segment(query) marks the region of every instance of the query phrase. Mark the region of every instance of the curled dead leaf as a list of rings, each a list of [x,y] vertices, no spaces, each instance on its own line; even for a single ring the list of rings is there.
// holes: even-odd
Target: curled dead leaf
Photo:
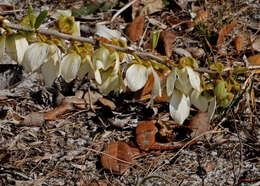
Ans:
[[[23,121],[22,120],[20,124],[26,126],[42,126],[44,124],[45,120],[44,113],[38,112],[32,112],[30,113],[26,116],[25,117]]]
[[[139,151],[135,150],[137,149],[132,148],[127,144],[123,142],[112,142],[106,147],[105,148],[101,158],[101,162],[104,168],[110,170],[112,173],[117,174],[123,174],[126,170],[130,168],[134,157]]]
[[[133,22],[128,25],[126,30],[126,34],[129,38],[131,41],[136,42],[134,41],[139,41],[141,38],[144,31],[144,26],[145,18],[142,16],[138,16],[140,17],[136,17],[133,21]]]
[[[57,117],[61,116],[61,115],[71,111],[75,110],[75,108],[72,103],[65,103],[63,104],[58,107],[57,107],[54,109],[46,113],[45,112],[44,119],[47,120],[56,120]]]
[[[235,39],[235,47],[238,53],[240,53],[244,45],[244,41],[242,36],[238,35]]]
[[[220,49],[225,37],[229,34],[232,29],[237,25],[237,21],[235,21],[225,26],[220,30],[218,38],[216,48],[217,46],[218,51]]]
[[[191,119],[189,126],[190,128],[193,132],[191,133],[191,137],[194,138],[202,134],[203,133],[208,131],[210,127],[209,122],[208,113],[206,112],[202,112],[197,114]]]
[[[204,56],[205,56],[205,51],[201,48],[196,47],[192,47],[185,49],[191,53],[193,57],[198,59]]]
[[[111,110],[115,110],[116,108],[116,106],[113,101],[110,100],[105,98],[99,98],[99,100],[103,105],[108,106]]]
[[[136,130],[136,140],[138,145],[140,149],[145,151],[152,150],[168,150],[181,148],[187,144],[186,142],[172,142],[164,143],[156,142],[156,134],[158,131],[157,127],[155,125],[152,121],[141,121],[143,122],[139,122],[137,127]],[[190,144],[192,144],[196,143],[196,141],[195,141]]]
[[[157,48],[165,48],[164,49],[164,53],[165,53],[167,57],[171,57],[172,53],[174,38],[175,40],[176,35],[171,32],[167,31],[164,31],[160,33],[159,44],[158,43]],[[163,44],[163,47],[162,46]]]
[[[198,23],[203,21],[207,18],[208,18],[210,14],[209,13],[207,10],[206,11],[202,11],[198,12],[198,13],[195,19],[195,23]]]
[[[256,51],[260,52],[260,37],[257,37],[254,41],[252,45],[252,48]]]
[[[248,61],[250,64],[251,65],[260,65],[260,52],[259,54],[248,57]]]

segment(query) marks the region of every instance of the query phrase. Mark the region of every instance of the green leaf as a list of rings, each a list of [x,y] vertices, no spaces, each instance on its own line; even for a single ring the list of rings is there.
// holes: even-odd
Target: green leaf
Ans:
[[[72,10],[72,16],[79,16],[86,15],[94,13],[98,11],[99,7],[93,4],[89,4],[87,5],[83,8],[79,9],[76,9]]]
[[[155,49],[158,43],[159,38],[160,34],[160,31],[153,31],[152,33],[151,31],[150,44],[150,45],[153,51]]]
[[[39,28],[42,23],[48,14],[48,12],[49,11],[46,10],[42,11],[36,19],[34,27],[35,29]]]
[[[34,28],[35,23],[35,19],[36,19],[34,14],[32,6],[30,5],[28,9],[28,13],[30,22],[30,27],[33,28]]]

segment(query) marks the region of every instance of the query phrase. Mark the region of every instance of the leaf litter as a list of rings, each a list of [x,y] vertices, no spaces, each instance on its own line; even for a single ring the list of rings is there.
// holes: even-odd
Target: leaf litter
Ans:
[[[245,96],[224,115],[216,113],[209,124],[205,113],[198,113],[195,107],[190,112],[190,121],[182,126],[176,125],[166,131],[175,131],[178,135],[166,140],[162,135],[158,137],[160,128],[156,122],[160,114],[165,114],[164,120],[170,123],[169,114],[164,103],[155,103],[152,109],[146,107],[146,102],[138,101],[132,101],[133,95],[128,93],[120,95],[109,95],[100,100],[104,96],[93,97],[98,91],[92,82],[66,84],[59,79],[55,88],[64,94],[66,98],[70,96],[74,96],[75,90],[81,89],[84,93],[84,100],[79,107],[70,104],[67,110],[57,105],[52,92],[47,91],[38,92],[44,87],[36,81],[40,77],[36,75],[11,89],[0,89],[0,95],[5,97],[0,100],[0,172],[2,185],[79,185],[113,185],[134,185],[151,175],[158,176],[145,181],[145,185],[181,185],[232,185],[236,184],[247,185],[259,183],[259,114],[259,74],[255,74],[253,80],[247,77],[239,76],[240,81],[247,82],[247,90],[254,91],[250,96]],[[180,48],[185,50],[191,47],[198,47],[203,49],[206,55],[199,55],[200,65],[207,65],[205,61],[215,62],[219,61],[228,66],[232,66],[234,62],[243,63],[238,52],[246,55],[250,64],[258,65],[258,48],[257,39],[253,41],[252,48],[232,45],[228,42],[234,39],[236,29],[241,29],[235,24],[248,23],[242,27],[248,30],[249,34],[257,34],[257,10],[254,3],[240,2],[232,7],[228,2],[216,2],[212,5],[208,3],[203,4],[205,11],[196,15],[195,20],[203,23],[205,27],[200,27],[197,32],[189,32],[183,24],[167,23],[167,7],[164,11],[159,5],[156,9],[152,3],[157,1],[148,1],[138,6],[148,8],[143,12],[146,16],[155,17],[168,26],[176,37],[167,41],[169,45],[161,47],[167,55],[177,61],[184,53],[171,53],[172,48]],[[128,149],[145,143],[136,136],[149,134],[145,129],[135,134],[138,121],[147,121],[152,124],[152,138],[152,143],[168,144],[174,142],[181,135],[189,142],[199,137],[200,141],[183,149],[172,150],[140,148],[142,155],[133,162],[131,158],[127,160],[133,165],[129,166],[122,165],[123,171],[116,169],[121,175],[111,173],[111,168],[103,167],[101,158],[109,145],[113,143]],[[168,5],[176,10],[173,17],[177,20],[188,19],[188,4],[178,2]],[[76,1],[61,2],[52,1],[49,6],[47,0],[43,6],[54,9],[57,2],[64,10],[70,6],[76,6]],[[211,56],[215,46],[219,48],[226,46],[230,56],[224,57],[215,53]],[[42,115],[58,108],[62,110],[50,120],[43,120]],[[203,167],[207,174],[203,179],[197,174],[199,167]],[[238,14],[227,14],[244,6],[249,8]],[[124,123],[119,127],[110,125],[116,118]],[[205,132],[211,134],[207,142],[201,138]],[[100,12],[101,17],[112,16],[110,12]],[[29,5],[24,2],[18,6],[25,9]],[[38,8],[42,6],[39,2],[32,2],[34,6]],[[31,95],[36,92],[39,99],[35,100]],[[139,39],[144,33],[142,32],[135,37]],[[200,3],[189,2],[194,7]],[[228,15],[234,15],[230,23]],[[189,41],[198,40],[197,44]],[[89,18],[96,16],[90,13]],[[157,30],[154,24],[151,29]],[[207,46],[213,47],[208,51]],[[251,112],[254,107],[256,113]],[[123,154],[129,150],[122,150]],[[112,27],[117,27],[116,22]],[[145,34],[144,39],[149,39]],[[214,37],[218,42],[214,43]],[[155,108],[159,112],[153,112]],[[22,121],[27,124],[21,125]],[[218,38],[214,35],[218,34]]]

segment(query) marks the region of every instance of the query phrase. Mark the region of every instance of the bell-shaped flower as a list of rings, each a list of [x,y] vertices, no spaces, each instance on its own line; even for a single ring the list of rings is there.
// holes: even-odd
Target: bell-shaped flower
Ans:
[[[174,85],[176,89],[177,88],[180,91],[187,95],[189,95],[192,89],[186,68],[181,68],[183,69],[177,69],[177,78]]]
[[[49,47],[49,51],[47,59],[47,63],[46,61],[41,67],[41,70],[45,83],[46,86],[51,86],[57,77],[59,77],[60,73],[60,66],[61,56],[61,52],[58,47],[54,45],[50,45]]]
[[[22,63],[23,66],[27,72],[33,72],[40,68],[43,63],[47,60],[49,52],[49,45],[45,43],[41,42],[36,42],[38,43],[34,43],[29,46],[24,55],[24,57]]]
[[[202,112],[206,112],[208,108],[208,105],[209,101],[206,97],[201,95],[201,93],[194,89],[191,94],[190,96],[191,104],[195,106],[197,108]]]
[[[112,30],[106,27],[105,25],[97,23],[96,25],[95,32],[98,36],[103,37],[109,40],[112,40],[114,38],[119,38],[121,37],[121,33],[116,30]]]
[[[112,91],[116,91],[120,89],[120,76],[118,74],[114,73],[113,74],[113,69],[111,69],[106,72],[102,73],[102,78],[103,82],[101,86],[100,85],[100,90],[103,94],[107,95],[108,94]]]
[[[191,67],[187,66],[185,68],[187,72],[189,79],[190,83],[192,87],[193,88],[198,91],[200,91],[200,78],[198,73],[194,71]]]
[[[64,79],[67,83],[71,82],[72,80],[76,78],[78,71],[80,67],[81,61],[81,56],[75,53],[70,53],[63,57],[63,58],[60,65],[61,65],[61,74]]]
[[[78,72],[78,76],[80,79],[84,79],[82,78],[88,73],[89,73],[89,77],[92,78],[96,77],[94,75],[94,67],[92,62],[91,57],[92,56],[88,55],[81,61],[80,67]]]
[[[1,62],[3,55],[5,51],[5,44],[6,36],[5,35],[1,35],[0,38],[0,62]]]
[[[177,70],[175,67],[170,73],[167,78],[166,83],[166,89],[167,95],[168,97],[172,95],[175,85],[175,83],[177,76]]]
[[[22,61],[26,50],[27,50],[28,46],[28,42],[27,42],[26,38],[19,34],[15,34],[6,37],[6,52],[12,59],[16,61],[17,61],[20,65]]]
[[[177,90],[174,90],[171,98],[169,106],[171,118],[172,117],[177,123],[182,124],[189,115],[190,111],[190,98],[185,95],[185,94]]]
[[[148,72],[147,68],[143,65],[139,64],[133,64],[127,69],[126,74],[127,85],[131,91],[135,91],[139,90],[144,87],[144,86],[148,79]]]
[[[154,78],[154,82],[153,86],[152,91],[151,99],[153,99],[157,97],[161,97],[162,95],[161,81],[159,76],[156,71],[152,68],[152,73]]]

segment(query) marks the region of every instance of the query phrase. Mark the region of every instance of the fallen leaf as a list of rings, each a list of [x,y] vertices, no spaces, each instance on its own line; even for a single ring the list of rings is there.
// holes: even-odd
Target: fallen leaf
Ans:
[[[205,55],[205,51],[201,48],[196,47],[192,47],[185,49],[191,53],[193,57],[198,59],[204,57]]]
[[[171,57],[172,53],[174,38],[175,40],[176,35],[171,32],[167,31],[164,31],[160,33],[159,44],[157,45],[157,49],[163,47],[160,45],[163,45],[164,50],[164,54],[165,53],[167,57]]]
[[[260,37],[257,37],[254,41],[252,45],[252,48],[256,51],[260,52]]]
[[[243,47],[244,43],[243,37],[239,35],[235,38],[235,47],[238,53],[240,53]]]
[[[195,19],[195,23],[198,23],[203,21],[207,18],[208,18],[210,14],[209,13],[207,10],[206,11],[202,11],[198,12],[198,13]]]
[[[104,180],[92,180],[90,184],[89,182],[87,185],[84,186],[107,186],[107,182],[104,178]]]
[[[251,65],[260,65],[260,52],[259,54],[248,57],[248,61],[250,64]]]
[[[72,104],[76,107],[82,109],[84,109],[86,105],[85,100],[81,98],[79,98],[75,96],[68,96],[63,99],[62,104],[68,103]]]
[[[144,26],[145,18],[142,16],[138,16],[140,17],[136,17],[133,21],[133,22],[128,25],[126,29],[126,34],[129,38],[131,41],[136,42],[134,41],[139,41],[141,38],[143,34],[144,30]]]
[[[194,138],[202,134],[203,133],[208,131],[210,127],[209,122],[208,113],[206,112],[203,112],[196,114],[191,120],[189,124],[190,129],[194,132],[191,133],[191,137]]]
[[[110,100],[105,98],[99,98],[99,100],[103,105],[108,106],[111,110],[115,110],[116,106],[117,105],[113,104],[115,103]]]
[[[141,10],[140,13],[141,16],[145,16],[150,15],[156,12],[162,11],[162,10],[164,6],[162,0],[147,0],[142,2],[144,2],[144,6]]]
[[[156,127],[152,121],[141,121],[143,122],[139,122],[137,127],[136,130],[136,140],[138,145],[140,149],[146,151],[150,149],[151,147],[155,142],[155,135],[158,131],[157,127]]]
[[[75,106],[74,108],[73,104],[69,103],[65,103],[63,104],[58,107],[57,107],[54,109],[46,113],[45,112],[44,119],[47,120],[56,120],[56,118],[63,114],[64,114],[71,111],[75,110]]]
[[[217,46],[218,51],[220,49],[225,37],[229,34],[232,29],[237,25],[237,21],[235,21],[225,26],[220,30],[218,38],[216,48]]]
[[[106,147],[105,148],[101,158],[101,162],[104,168],[110,170],[112,173],[117,174],[122,174],[131,167],[134,155],[137,152],[133,150],[132,149],[128,144],[127,144],[123,142],[112,142]]]
[[[44,113],[36,112],[32,112],[30,113],[26,116],[25,117],[23,121],[22,120],[20,124],[26,126],[42,126],[45,121]]]

